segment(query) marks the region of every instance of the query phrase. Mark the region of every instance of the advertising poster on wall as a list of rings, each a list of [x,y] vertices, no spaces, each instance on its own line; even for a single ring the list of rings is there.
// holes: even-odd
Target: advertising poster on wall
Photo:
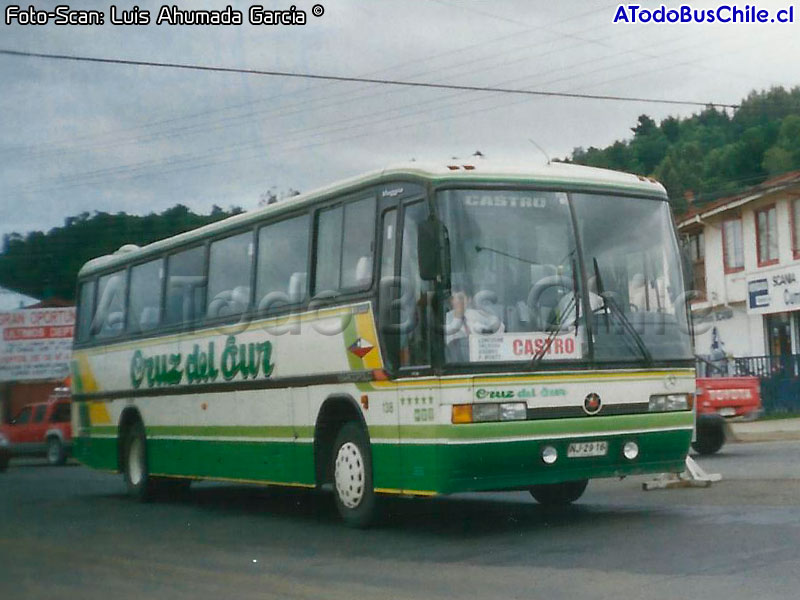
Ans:
[[[59,379],[68,376],[76,309],[70,307],[23,310],[0,312],[0,381],[29,381]]]

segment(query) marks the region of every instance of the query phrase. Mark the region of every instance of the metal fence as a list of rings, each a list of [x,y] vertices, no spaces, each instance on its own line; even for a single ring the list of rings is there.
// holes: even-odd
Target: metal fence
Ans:
[[[755,376],[759,378],[763,408],[766,414],[800,413],[800,353],[791,355],[771,355],[731,358],[712,361],[698,356],[697,365],[698,377],[718,377]]]

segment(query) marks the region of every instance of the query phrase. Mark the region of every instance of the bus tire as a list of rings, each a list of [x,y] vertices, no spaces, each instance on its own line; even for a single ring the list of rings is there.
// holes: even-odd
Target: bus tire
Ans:
[[[0,449],[0,472],[4,472],[7,470],[10,459],[9,453]]]
[[[66,451],[60,439],[56,436],[52,436],[47,439],[47,444],[46,457],[49,465],[54,466],[60,466],[65,464],[67,457]]]
[[[337,434],[331,454],[334,496],[338,511],[346,524],[353,527],[362,528],[368,527],[373,521],[376,513],[376,497],[373,486],[371,455],[368,439],[362,427],[352,421],[344,424]]]
[[[141,421],[136,421],[127,428],[123,435],[122,470],[128,495],[139,502],[148,502],[155,497],[156,486],[149,474],[147,456],[146,439],[144,427]]]
[[[692,444],[692,448],[699,454],[704,455],[710,455],[719,451],[726,441],[725,428],[725,422],[723,418],[714,416],[710,418],[704,416],[698,417],[696,439]]]
[[[546,506],[561,506],[569,504],[579,499],[583,494],[588,484],[588,479],[564,482],[552,484],[545,484],[532,486],[529,491],[535,500],[539,503]]]

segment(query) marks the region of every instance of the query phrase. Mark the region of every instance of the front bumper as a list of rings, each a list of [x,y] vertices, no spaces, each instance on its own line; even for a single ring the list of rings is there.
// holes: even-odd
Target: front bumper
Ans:
[[[495,423],[441,426],[436,445],[405,442],[402,447],[403,487],[407,490],[423,490],[443,494],[462,492],[503,490],[528,488],[533,485],[573,480],[683,471],[691,440],[695,418],[692,410],[672,413],[662,413]],[[572,442],[606,441],[608,446],[605,456],[569,458],[566,451]],[[552,446],[558,451],[558,458],[554,464],[545,464],[541,457],[544,446]],[[622,451],[627,441],[635,441],[639,448],[638,456],[632,460],[625,458]]]

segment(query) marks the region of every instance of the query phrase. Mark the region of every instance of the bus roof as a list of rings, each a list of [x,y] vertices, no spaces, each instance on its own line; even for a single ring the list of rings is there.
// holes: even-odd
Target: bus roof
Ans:
[[[510,182],[568,189],[632,193],[646,196],[666,198],[666,192],[662,185],[652,178],[616,171],[558,162],[535,166],[528,163],[499,162],[479,157],[472,157],[468,160],[455,159],[439,163],[414,161],[395,165],[348,179],[304,193],[286,200],[250,211],[141,247],[130,244],[124,245],[115,253],[90,260],[80,269],[79,276],[84,276],[183,245],[199,238],[260,221],[266,217],[294,210],[333,195],[384,181],[416,179],[433,183],[489,183]]]

